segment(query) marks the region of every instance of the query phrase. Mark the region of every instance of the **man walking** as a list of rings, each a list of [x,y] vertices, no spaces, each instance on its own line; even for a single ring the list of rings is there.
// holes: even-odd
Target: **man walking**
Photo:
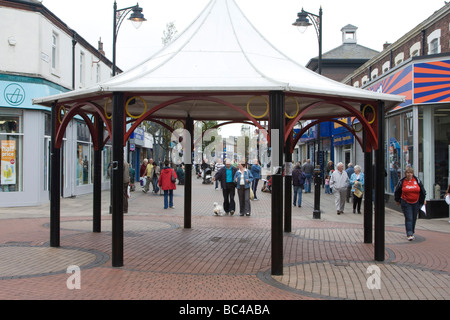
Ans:
[[[302,170],[306,177],[305,188],[305,193],[310,193],[311,191],[311,187],[312,179],[314,171],[314,167],[311,163],[310,159],[307,159],[306,163],[303,166]]]
[[[349,182],[349,178],[346,171],[344,171],[344,166],[342,162],[338,162],[337,169],[332,173],[330,181],[330,188],[332,188],[335,199],[335,203],[338,216],[344,211],[345,202],[347,193],[347,189]]]
[[[223,205],[224,211],[228,214],[229,212],[232,216],[235,211],[235,203],[234,199],[235,193],[235,188],[234,177],[237,171],[237,168],[231,165],[231,162],[228,158],[225,163],[225,166],[220,169],[214,176],[213,180],[220,180],[224,200]]]

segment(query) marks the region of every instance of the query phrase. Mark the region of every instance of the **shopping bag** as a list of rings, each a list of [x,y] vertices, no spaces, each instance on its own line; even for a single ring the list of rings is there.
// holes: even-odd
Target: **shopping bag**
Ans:
[[[250,187],[250,200],[253,200],[254,198],[254,193],[252,189]]]
[[[445,198],[446,203],[449,205],[450,205],[450,195],[447,195]]]

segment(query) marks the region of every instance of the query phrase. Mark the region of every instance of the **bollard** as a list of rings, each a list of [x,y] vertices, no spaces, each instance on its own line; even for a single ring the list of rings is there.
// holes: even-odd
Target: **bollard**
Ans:
[[[315,185],[314,194],[314,204],[313,219],[320,219],[321,217],[320,204],[320,197],[322,180],[320,174],[320,167],[316,166],[314,170],[314,187]]]

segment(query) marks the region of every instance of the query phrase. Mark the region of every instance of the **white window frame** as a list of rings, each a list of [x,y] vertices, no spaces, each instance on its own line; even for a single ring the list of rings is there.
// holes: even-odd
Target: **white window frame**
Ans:
[[[82,51],[80,51],[80,53],[79,58],[80,56],[79,63],[79,81],[80,87],[83,87],[85,84],[85,69],[86,57],[84,52]]]
[[[410,51],[410,57],[418,56],[420,52],[421,48],[421,43],[419,42],[417,42],[411,46]]]
[[[402,52],[398,54],[397,54],[394,61],[395,61],[395,64],[396,66],[401,64],[404,60],[404,53]]]
[[[382,72],[385,73],[389,71],[390,69],[390,61],[386,61],[382,66]]]
[[[441,35],[441,31],[442,30],[438,29],[434,31],[427,37],[428,49],[428,54],[437,54],[441,53],[441,45],[440,41]],[[436,52],[432,51],[432,44],[435,44],[433,43],[437,43],[436,50]]]
[[[59,35],[57,32],[53,31],[52,33],[51,42],[51,47],[52,45],[51,52],[51,68],[52,72],[57,72],[59,68]]]

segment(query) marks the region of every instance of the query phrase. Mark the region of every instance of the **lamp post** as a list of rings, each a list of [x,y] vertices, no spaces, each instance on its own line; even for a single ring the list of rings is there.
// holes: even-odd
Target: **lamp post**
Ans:
[[[319,53],[318,60],[318,67],[317,71],[320,75],[322,72],[322,8],[320,7],[318,15],[308,12],[303,9],[297,14],[298,18],[296,20],[292,25],[296,26],[301,33],[305,32],[307,28],[312,25],[314,26],[317,34],[318,40]],[[320,122],[317,125],[317,148],[316,167],[314,171],[314,181],[315,187],[314,206],[313,219],[320,219],[320,198],[321,182],[320,151]],[[311,19],[312,23],[308,20]]]
[[[322,72],[322,8],[320,7],[319,11],[319,15],[314,14],[306,11],[302,8],[302,11],[298,13],[298,17],[292,25],[298,27],[299,31],[302,33],[306,31],[307,27],[314,25],[317,34],[318,40],[319,49],[318,64],[318,73],[321,74]],[[312,23],[310,22],[308,18],[312,19]]]
[[[126,15],[132,11],[132,13],[129,19],[133,24],[136,29],[141,26],[142,22],[146,21],[142,13],[143,9],[139,7],[138,3],[134,6],[129,7],[121,9],[117,9],[117,4],[114,0],[114,5],[113,10],[114,8],[113,27],[113,52],[112,57],[113,55],[112,68],[112,76],[116,76],[116,44],[118,32],[123,21]]]

